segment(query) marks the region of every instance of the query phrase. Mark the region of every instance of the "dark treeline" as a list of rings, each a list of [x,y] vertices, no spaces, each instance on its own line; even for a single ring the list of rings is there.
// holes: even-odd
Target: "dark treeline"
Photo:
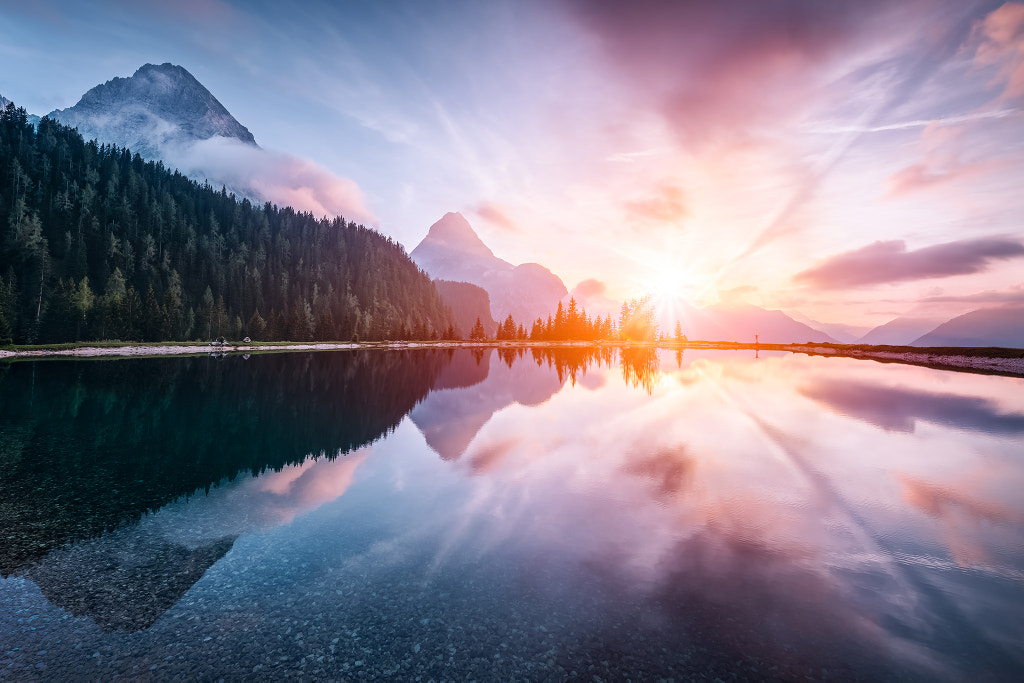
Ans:
[[[34,129],[23,110],[9,104],[0,114],[0,343],[45,343],[74,340],[115,339],[146,341],[252,337],[258,340],[424,339],[455,336],[453,318],[428,277],[410,260],[401,245],[375,231],[340,218],[327,219],[268,204],[260,206],[195,181],[125,149],[86,141],[74,130],[44,117]]]
[[[359,351],[256,355],[246,360],[237,356],[218,359],[203,357],[0,363],[0,465],[0,516],[5,526],[0,542],[0,576],[35,562],[68,541],[93,537],[175,500],[246,472],[257,473],[303,462],[309,455],[335,457],[370,443],[389,433],[430,390],[443,368],[451,362],[453,349],[420,349],[394,353]]]

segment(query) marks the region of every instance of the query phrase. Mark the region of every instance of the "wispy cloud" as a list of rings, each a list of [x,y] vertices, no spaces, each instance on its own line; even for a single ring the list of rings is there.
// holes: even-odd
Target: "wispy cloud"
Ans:
[[[476,213],[482,218],[493,225],[507,231],[518,233],[522,232],[520,228],[515,221],[511,219],[505,209],[499,204],[495,202],[482,202],[476,209]]]
[[[687,216],[688,210],[682,189],[674,185],[664,185],[651,196],[641,199],[626,202],[625,207],[630,216],[637,220],[659,224],[676,223]]]
[[[794,279],[798,282],[822,288],[834,289],[976,273],[985,270],[992,261],[1024,257],[1024,244],[1011,239],[1001,238],[984,238],[944,243],[908,252],[903,240],[879,241],[856,250],[833,256],[813,267],[797,274]]]
[[[1022,113],[1022,110],[1014,108],[1004,108],[955,116],[949,116],[932,119],[919,119],[876,125],[846,125],[822,123],[807,126],[806,130],[811,133],[834,134],[861,133],[874,133],[921,129],[931,126],[952,126],[981,121],[1006,118]]]

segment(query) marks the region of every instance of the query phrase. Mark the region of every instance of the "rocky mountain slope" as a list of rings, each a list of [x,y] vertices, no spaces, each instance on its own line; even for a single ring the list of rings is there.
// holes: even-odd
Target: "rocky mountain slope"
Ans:
[[[167,149],[215,137],[233,138],[253,146],[257,144],[249,130],[235,119],[217,99],[183,67],[165,63],[161,65],[145,64],[129,78],[116,77],[91,89],[72,107],[51,112],[49,116],[69,126],[77,127],[83,137],[126,147],[148,159],[163,158]]]
[[[916,346],[948,346],[981,347],[989,346],[1015,348],[1024,348],[1024,305],[1019,304],[1008,306],[975,310],[952,319],[938,326],[912,342]]]

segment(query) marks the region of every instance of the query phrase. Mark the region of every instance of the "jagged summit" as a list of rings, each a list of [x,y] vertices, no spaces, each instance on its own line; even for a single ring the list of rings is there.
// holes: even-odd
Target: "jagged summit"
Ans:
[[[495,257],[493,253],[473,230],[469,223],[459,212],[449,212],[431,226],[426,236],[421,244],[435,245],[492,258]]]
[[[181,66],[165,63],[160,65],[144,64],[129,78],[117,77],[91,89],[72,107],[52,112],[49,116],[69,125],[77,127],[84,137],[124,146],[149,158],[160,158],[162,150],[170,145],[185,144],[218,136],[236,139],[248,144],[257,145],[249,130],[235,119],[219,101],[194,76]]]
[[[509,313],[518,321],[529,323],[539,316],[546,316],[554,311],[559,299],[568,292],[561,279],[546,268],[537,264],[523,264],[516,266],[495,256],[479,237],[461,214],[449,212],[430,227],[427,235],[411,253],[411,258],[433,278],[474,284],[486,290],[489,296],[492,317],[501,322]]]

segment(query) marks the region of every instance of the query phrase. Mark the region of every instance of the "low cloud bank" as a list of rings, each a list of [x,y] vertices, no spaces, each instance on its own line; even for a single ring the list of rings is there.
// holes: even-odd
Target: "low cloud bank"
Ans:
[[[177,167],[191,177],[208,180],[214,186],[223,185],[238,193],[260,200],[309,212],[316,216],[342,216],[346,219],[374,226],[378,224],[377,218],[366,206],[364,193],[354,181],[336,176],[309,160],[285,153],[262,149],[231,138],[215,137],[186,144],[166,147],[162,155],[169,164]]]

